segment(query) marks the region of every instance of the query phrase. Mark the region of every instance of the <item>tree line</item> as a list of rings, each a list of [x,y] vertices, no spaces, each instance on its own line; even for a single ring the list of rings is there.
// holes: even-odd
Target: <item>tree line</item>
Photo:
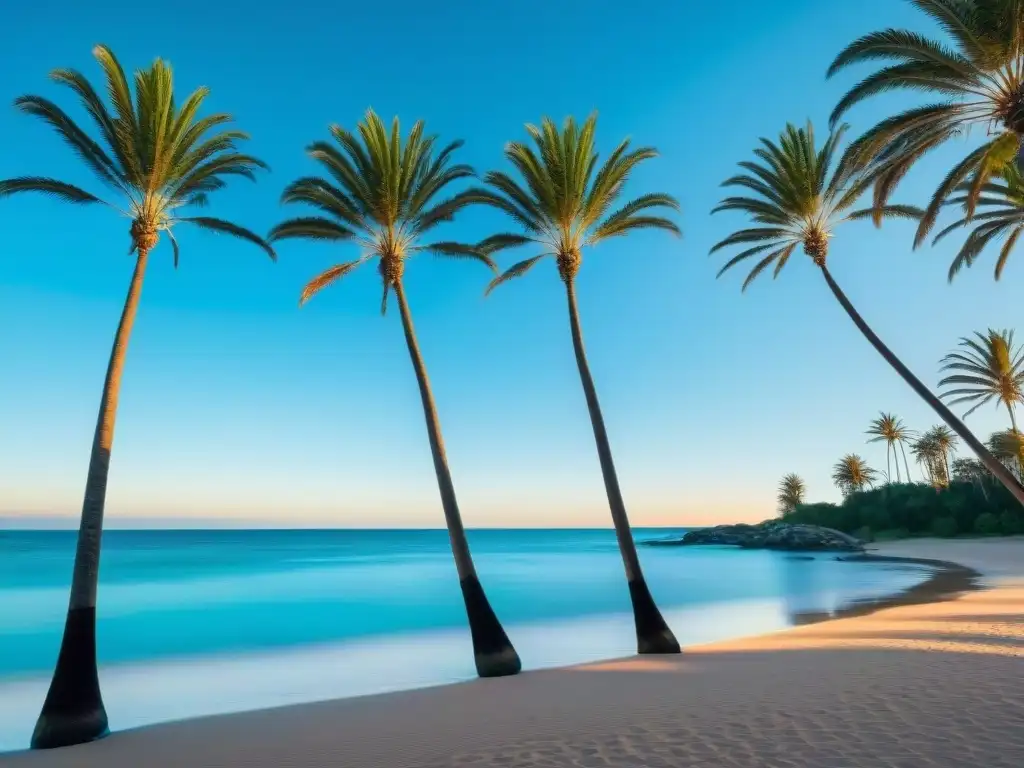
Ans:
[[[0,197],[37,192],[73,204],[100,207],[127,218],[134,269],[105,377],[87,476],[66,621],[56,667],[31,743],[41,749],[101,738],[109,729],[96,667],[95,615],[104,507],[120,387],[149,257],[162,240],[179,265],[178,226],[185,225],[247,241],[275,260],[280,242],[297,239],[355,245],[355,258],[338,263],[312,278],[300,295],[300,303],[373,261],[381,279],[381,314],[395,301],[422,402],[427,436],[463,596],[479,675],[498,676],[519,672],[520,659],[487,599],[472,562],[425,363],[419,349],[402,275],[411,256],[425,254],[474,262],[495,274],[486,292],[552,259],[565,289],[570,333],[631,596],[639,653],[678,653],[679,645],[659,612],[643,577],[584,345],[575,282],[586,249],[645,228],[679,234],[674,196],[651,191],[623,201],[624,188],[634,168],[657,157],[655,149],[621,142],[602,160],[595,147],[596,118],[526,126],[527,139],[505,145],[506,169],[478,173],[456,159],[461,141],[442,142],[417,121],[407,132],[369,111],[352,131],[336,124],[306,149],[316,171],[286,185],[281,200],[302,210],[265,233],[205,213],[235,177],[254,180],[267,166],[243,148],[248,138],[224,112],[201,116],[206,88],[176,100],[170,68],[159,59],[129,79],[111,49],[100,45],[93,51],[103,77],[101,91],[77,70],[55,69],[50,77],[73,94],[88,119],[88,131],[52,100],[34,95],[19,97],[15,107],[53,129],[108,193],[102,196],[59,179],[31,176],[0,180]],[[1015,0],[913,0],[915,6],[944,30],[945,41],[933,40],[913,31],[885,30],[856,40],[836,56],[828,77],[859,64],[883,65],[844,94],[831,116],[829,136],[820,143],[811,124],[786,127],[776,140],[764,139],[724,186],[737,190],[714,210],[740,212],[752,223],[715,244],[712,252],[740,247],[718,273],[755,258],[742,288],[769,269],[776,278],[799,248],[820,273],[826,286],[863,336],[968,448],[1005,496],[1024,504],[1022,481],[882,341],[839,286],[828,261],[838,227],[854,222],[907,218],[918,222],[913,248],[926,242],[946,206],[958,211],[958,220],[935,235],[935,240],[967,232],[948,277],[974,265],[990,243],[1001,242],[994,278],[999,279],[1024,227],[1024,187],[1019,170],[1024,123],[1024,14]],[[949,170],[924,208],[889,201],[916,160],[975,125],[987,128],[987,140]],[[842,117],[859,102],[894,89],[930,94],[935,102],[899,111],[846,145]],[[434,238],[433,231],[480,206],[505,213],[511,229],[472,244]],[[525,245],[535,250],[499,273],[495,255]],[[941,472],[938,460],[928,460],[932,475]]]

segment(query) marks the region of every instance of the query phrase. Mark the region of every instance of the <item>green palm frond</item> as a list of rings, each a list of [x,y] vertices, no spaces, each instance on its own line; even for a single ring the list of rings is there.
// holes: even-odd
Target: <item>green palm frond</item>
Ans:
[[[100,182],[116,193],[121,202],[106,204],[133,220],[133,238],[168,233],[178,223],[186,223],[251,241],[273,257],[273,251],[262,238],[241,226],[210,217],[179,216],[181,208],[207,206],[211,192],[223,188],[231,175],[254,179],[254,170],[266,167],[258,158],[238,152],[238,145],[248,137],[240,131],[220,129],[232,119],[227,115],[198,116],[208,91],[201,87],[179,105],[174,96],[171,68],[158,58],[150,67],[134,72],[134,90],[113,52],[103,45],[92,50],[105,78],[106,102],[83,74],[63,68],[51,72],[51,79],[74,92],[97,134],[92,136],[53,101],[35,95],[20,96],[15,102],[16,109],[48,124]],[[55,179],[25,177],[0,181],[0,197],[23,192],[44,193],[75,204],[105,202],[91,192]],[[178,240],[170,238],[176,264],[179,256]]]
[[[491,281],[485,290],[485,295],[489,294],[498,286],[513,279],[520,277],[526,273],[542,259],[554,254],[540,254],[540,255],[521,261],[511,266],[503,273]]]
[[[831,117],[836,124],[850,108],[879,94],[895,91],[911,91],[939,101],[906,109],[872,127],[848,149],[848,157],[853,163],[880,162],[888,168],[876,178],[875,205],[883,205],[910,167],[931,150],[975,127],[995,136],[958,163],[937,188],[919,223],[914,246],[920,245],[932,229],[942,205],[959,185],[967,184],[976,190],[1014,161],[1020,151],[1024,127],[1024,112],[1020,107],[1020,95],[1024,90],[1024,69],[1021,65],[1024,17],[1018,0],[912,0],[913,4],[948,35],[949,45],[908,30],[889,29],[860,37],[839,53],[828,70],[829,77],[849,67],[866,63],[880,67],[856,84],[839,102]],[[966,216],[972,217],[978,199],[974,191],[966,199]]]
[[[955,231],[973,226],[951,265],[948,276],[950,283],[963,268],[972,266],[975,260],[990,243],[1001,240],[1002,244],[994,269],[994,278],[999,280],[1019,238],[1024,230],[1024,179],[1015,165],[1009,165],[981,185],[962,184],[947,201],[945,205],[962,207],[965,213],[962,217],[939,232],[933,240],[937,243]],[[973,204],[975,213],[971,214],[965,212]]]
[[[913,439],[916,435],[905,426],[903,420],[894,414],[882,412],[879,417],[872,421],[867,432],[869,438],[868,442],[886,442],[890,444]]]
[[[482,202],[479,194],[470,189],[450,195],[451,184],[475,176],[472,167],[452,163],[453,155],[462,143],[457,141],[436,150],[437,137],[424,134],[425,124],[418,120],[404,137],[397,117],[389,127],[370,109],[353,132],[335,124],[330,130],[332,141],[316,141],[307,148],[307,154],[318,163],[322,175],[302,177],[288,185],[281,196],[284,204],[299,204],[316,209],[316,215],[289,219],[275,226],[268,235],[268,240],[298,239],[332,241],[354,240],[365,257],[333,268],[311,281],[303,292],[302,302],[362,263],[375,258],[380,259],[384,285],[382,311],[386,308],[389,289],[400,279],[405,260],[417,253],[478,261],[495,270],[488,251],[476,246],[448,241],[421,243],[421,237],[453,219],[466,207]]]
[[[951,405],[969,403],[974,404],[963,416],[968,416],[982,406],[994,401],[1012,412],[1015,407],[1024,401],[1024,346],[1015,346],[1013,330],[998,331],[990,329],[984,334],[976,332],[973,338],[966,337],[961,339],[958,351],[951,352],[942,359],[941,370],[950,374],[939,382],[939,387],[947,389],[940,395]]]
[[[620,143],[602,163],[595,147],[596,115],[592,115],[580,125],[570,116],[559,129],[550,118],[544,118],[539,126],[527,125],[526,130],[533,143],[509,142],[504,153],[516,176],[502,171],[493,171],[485,175],[486,188],[472,191],[478,200],[505,213],[523,229],[523,235],[496,235],[477,245],[490,253],[525,244],[537,244],[558,261],[564,279],[572,279],[579,269],[583,248],[643,229],[658,229],[680,235],[678,224],[658,212],[680,210],[676,199],[664,193],[642,195],[614,209],[633,170],[642,163],[658,155],[654,149],[646,147],[631,149],[629,141]],[[516,264],[489,285],[488,292],[498,285],[524,273],[542,257],[536,257]]]
[[[774,264],[774,277],[780,273],[798,246],[823,265],[831,237],[836,225],[871,217],[878,225],[885,218],[917,218],[922,212],[911,206],[886,204],[859,210],[853,208],[872,184],[878,168],[870,164],[858,167],[838,160],[838,151],[846,126],[837,126],[819,148],[810,122],[804,128],[788,125],[776,141],[763,138],[754,153],[757,160],[739,163],[743,172],[726,180],[722,186],[742,190],[741,194],[726,197],[712,212],[734,211],[745,214],[755,226],[733,232],[710,248],[712,254],[735,245],[751,246],[734,255],[719,271],[718,276],[756,256],[757,260],[743,284],[743,291],[763,272]]]
[[[987,442],[987,446],[993,455],[1020,478],[1024,472],[1024,434],[1015,429],[1011,429],[993,433]]]
[[[806,486],[802,478],[795,474],[791,473],[783,477],[779,485],[777,497],[780,512],[784,516],[796,510],[797,507],[804,502],[806,494]]]
[[[836,486],[846,495],[863,490],[877,482],[878,472],[869,466],[858,454],[848,454],[833,466],[832,479]]]

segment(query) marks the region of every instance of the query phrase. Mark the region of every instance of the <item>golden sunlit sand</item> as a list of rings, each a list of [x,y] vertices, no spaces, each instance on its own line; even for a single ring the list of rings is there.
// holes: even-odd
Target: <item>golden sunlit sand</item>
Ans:
[[[633,658],[402,693],[311,704],[155,726],[118,734],[93,744],[56,751],[18,754],[0,760],[4,766],[136,768],[287,768],[441,766],[693,768],[928,768],[935,766],[992,768],[1024,766],[1024,538],[982,541],[920,541],[881,546],[881,554],[951,560],[982,571],[986,589],[941,602],[884,609],[878,612],[689,650],[681,657]]]

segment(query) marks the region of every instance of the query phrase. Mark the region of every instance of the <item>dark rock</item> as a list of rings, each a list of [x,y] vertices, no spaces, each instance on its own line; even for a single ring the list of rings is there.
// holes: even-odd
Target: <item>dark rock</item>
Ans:
[[[836,530],[817,526],[787,523],[779,520],[770,520],[757,525],[742,524],[717,526],[689,531],[680,540],[647,542],[652,545],[668,546],[675,545],[727,545],[750,549],[764,549],[788,551],[829,551],[864,552],[864,544],[861,540]]]

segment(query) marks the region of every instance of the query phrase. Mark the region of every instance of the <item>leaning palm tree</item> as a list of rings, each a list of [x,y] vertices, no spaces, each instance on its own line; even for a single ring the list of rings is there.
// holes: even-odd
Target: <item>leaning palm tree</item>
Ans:
[[[1024,129],[1024,19],[1018,0],[910,0],[946,33],[946,40],[938,41],[909,30],[889,29],[861,37],[839,53],[828,70],[829,76],[859,63],[878,64],[882,67],[859,82],[838,103],[831,118],[835,124],[853,105],[878,94],[900,89],[933,96],[933,102],[907,108],[875,125],[852,145],[848,156],[856,162],[883,161],[885,168],[876,179],[875,202],[882,206],[898,183],[921,157],[934,148],[975,128],[987,139],[952,168],[939,185],[920,221],[914,245],[920,245],[934,224],[943,203],[960,184],[969,183],[967,214],[971,217],[985,183],[1019,155]]]
[[[834,465],[832,478],[837,487],[843,492],[844,496],[848,496],[853,493],[861,491],[877,482],[878,472],[869,466],[858,454],[848,454]]]
[[[118,199],[112,203],[76,186],[52,178],[22,177],[0,181],[0,197],[23,192],[38,192],[75,204],[102,204],[130,220],[130,253],[135,255],[134,271],[108,363],[88,470],[66,622],[55,672],[32,738],[33,748],[48,748],[89,741],[107,734],[107,720],[96,669],[95,614],[102,525],[118,398],[128,345],[138,307],[148,258],[163,233],[171,244],[174,264],[178,264],[179,246],[172,229],[178,224],[190,224],[253,242],[273,258],[275,252],[261,237],[237,225],[213,217],[181,215],[184,208],[206,206],[208,195],[222,188],[231,175],[254,179],[254,169],[264,166],[257,158],[238,152],[237,144],[248,137],[242,132],[221,128],[232,120],[226,113],[197,117],[208,91],[201,87],[180,104],[175,102],[171,69],[158,58],[148,69],[136,71],[134,101],[128,80],[110,48],[98,46],[92,51],[103,72],[109,106],[81,73],[61,68],[51,73],[52,80],[71,89],[94,124],[99,138],[94,139],[53,101],[34,95],[17,98],[16,108],[47,123]]]
[[[904,447],[904,443],[913,437],[913,433],[906,428],[902,420],[893,414],[881,412],[878,418],[872,421],[867,432],[869,438],[868,443],[886,442],[887,448],[887,463],[886,478],[891,477],[889,455],[891,451],[896,467],[897,482],[901,482],[899,463],[899,457],[897,453],[897,445],[903,453],[904,464],[907,472],[907,481],[910,482],[910,474]]]
[[[470,190],[450,195],[451,184],[475,175],[469,166],[449,162],[463,142],[455,141],[436,152],[436,137],[424,135],[424,123],[418,121],[404,138],[397,117],[389,130],[371,109],[354,134],[337,125],[330,128],[334,142],[319,141],[309,145],[308,154],[321,165],[324,175],[299,178],[284,190],[282,202],[310,205],[318,215],[289,219],[275,226],[270,234],[270,240],[295,239],[354,242],[360,250],[359,258],[333,266],[311,280],[302,291],[300,303],[376,258],[382,283],[381,313],[385,314],[390,293],[394,293],[419,389],[441,500],[471,631],[477,674],[487,677],[515,674],[521,670],[521,662],[483,591],[470,552],[445,451],[439,419],[422,355],[418,345],[402,279],[407,260],[419,253],[477,261],[494,270],[492,259],[469,246],[447,241],[424,243],[422,238],[476,200]]]
[[[1016,165],[1011,164],[1005,167],[999,174],[983,184],[974,210],[966,210],[959,219],[936,234],[932,244],[936,244],[955,231],[974,225],[954,259],[948,271],[948,278],[951,283],[964,267],[970,267],[991,242],[1002,242],[994,269],[994,278],[998,281],[1024,229],[1024,178]],[[949,199],[946,205],[966,208],[970,199],[970,185],[963,185],[957,189],[960,194]]]
[[[777,497],[780,513],[784,516],[792,513],[798,506],[804,502],[806,494],[806,486],[802,478],[795,474],[791,473],[784,476],[780,482]]]
[[[626,203],[609,215],[634,167],[657,155],[653,148],[631,149],[628,139],[619,144],[600,166],[594,144],[596,117],[592,115],[580,126],[570,117],[560,130],[546,117],[539,127],[525,126],[537,149],[516,141],[506,145],[505,155],[522,179],[521,183],[505,172],[489,172],[485,178],[491,189],[479,191],[486,202],[509,215],[525,232],[492,236],[477,246],[486,252],[524,245],[536,246],[542,252],[512,266],[489,285],[488,293],[500,284],[521,276],[546,257],[554,258],[566,292],[573,347],[595,437],[608,500],[629,587],[640,653],[679,653],[679,645],[654,602],[643,575],[629,523],[596,390],[585,353],[577,305],[575,280],[581,265],[584,248],[643,229],[652,228],[680,234],[676,223],[654,212],[679,209],[676,200],[667,194],[645,194]]]
[[[975,338],[962,338],[959,345],[963,351],[955,351],[945,356],[942,361],[942,370],[953,373],[939,382],[939,387],[952,387],[940,395],[951,404],[971,403],[972,407],[964,414],[965,418],[982,406],[993,401],[1007,409],[1013,431],[1018,431],[1014,408],[1024,401],[1024,347],[1014,347],[1012,330],[997,331],[989,329],[987,334],[975,333]]]
[[[828,267],[829,242],[837,225],[870,218],[877,222],[890,217],[915,218],[920,211],[904,205],[882,205],[856,210],[857,202],[874,181],[881,166],[874,164],[859,166],[843,161],[832,167],[846,126],[834,130],[819,150],[816,145],[812,125],[805,128],[787,127],[777,143],[762,138],[762,146],[754,151],[759,161],[740,163],[745,173],[729,178],[722,186],[743,188],[749,195],[726,198],[714,211],[738,211],[748,214],[759,226],[737,231],[714,246],[711,253],[735,245],[745,247],[721,268],[719,276],[738,264],[756,256],[758,260],[743,283],[744,290],[771,265],[776,278],[800,246],[818,269],[833,295],[856,326],[871,344],[911,387],[968,445],[1020,502],[1024,505],[1024,488],[966,427],[906,366],[880,339],[856,310],[834,279]]]

